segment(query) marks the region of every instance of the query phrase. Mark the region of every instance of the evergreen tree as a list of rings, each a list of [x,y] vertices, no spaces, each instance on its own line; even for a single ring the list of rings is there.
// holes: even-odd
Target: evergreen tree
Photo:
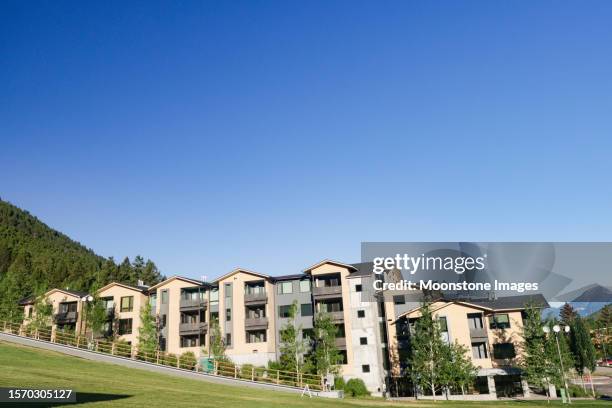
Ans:
[[[589,333],[583,322],[583,319],[578,316],[572,322],[570,333],[570,349],[573,356],[574,366],[578,374],[580,374],[584,389],[584,379],[585,369],[588,369],[592,373],[596,367],[596,355],[594,346]]]
[[[448,346],[442,338],[439,322],[434,320],[432,314],[429,302],[424,302],[420,310],[422,315],[415,323],[415,331],[410,340],[411,351],[409,359],[410,373],[413,383],[422,389],[431,391],[435,401],[437,391],[440,391],[443,382],[448,382],[448,364],[449,355]]]
[[[147,260],[144,266],[140,279],[147,285],[154,285],[164,280],[157,267],[153,261]]]
[[[336,374],[339,368],[338,365],[341,360],[340,354],[336,346],[335,342],[338,329],[333,322],[330,315],[322,312],[316,314],[314,325],[315,344],[314,359],[317,373],[321,375]]]
[[[565,303],[560,310],[560,315],[559,315],[561,323],[565,325],[571,325],[572,321],[578,316],[578,314],[575,310],[569,303]]]
[[[125,257],[121,264],[119,266],[119,273],[118,280],[123,283],[132,284],[136,284],[137,280],[131,263],[129,258]]]
[[[11,264],[11,251],[7,244],[1,241],[0,242],[0,281],[8,270]]]
[[[304,372],[305,364],[304,355],[308,350],[308,341],[304,340],[302,326],[297,324],[297,318],[298,304],[295,300],[290,307],[289,316],[289,321],[283,327],[280,333],[281,344],[280,349],[281,354],[280,361],[282,366],[285,370],[299,373]]]

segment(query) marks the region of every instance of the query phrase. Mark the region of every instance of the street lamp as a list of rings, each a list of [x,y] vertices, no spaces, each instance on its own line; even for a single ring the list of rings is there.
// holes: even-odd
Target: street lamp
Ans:
[[[555,337],[558,353],[561,371],[561,373],[567,394],[568,401],[570,404],[572,403],[570,393],[565,375],[561,353],[558,338],[558,334],[561,330],[561,327],[556,323],[552,328],[553,332],[555,333]],[[544,326],[542,329],[545,334],[549,334],[551,329],[547,326]],[[567,333],[571,332],[570,331],[570,326],[566,325],[563,330]]]

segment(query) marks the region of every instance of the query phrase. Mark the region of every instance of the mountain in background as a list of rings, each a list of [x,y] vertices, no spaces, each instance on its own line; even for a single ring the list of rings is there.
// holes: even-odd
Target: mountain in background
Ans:
[[[127,257],[118,265],[112,258],[105,258],[58,231],[51,228],[26,211],[0,199],[0,318],[15,314],[14,305],[19,299],[55,287],[76,290],[91,291],[113,281],[135,284],[140,280],[149,285],[157,283],[163,278],[154,263],[139,256],[135,257],[132,263]]]

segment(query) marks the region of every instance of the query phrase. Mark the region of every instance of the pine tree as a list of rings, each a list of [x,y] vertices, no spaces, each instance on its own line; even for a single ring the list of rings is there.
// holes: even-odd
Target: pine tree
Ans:
[[[281,364],[285,370],[299,373],[304,371],[304,355],[308,350],[308,342],[303,339],[303,330],[302,326],[297,324],[297,316],[298,304],[295,300],[290,307],[289,314],[289,320],[282,328],[280,335],[281,344],[280,349],[281,354],[280,359]]]
[[[578,374],[580,374],[584,389],[584,378],[585,370],[587,369],[592,373],[596,367],[596,355],[594,346],[589,333],[584,324],[583,319],[578,316],[572,322],[570,333],[570,349],[573,356],[574,366]]]
[[[569,303],[565,303],[560,310],[560,314],[559,315],[561,322],[565,325],[571,325],[572,321],[578,316],[578,314],[575,310]]]
[[[328,313],[321,312],[316,314],[314,325],[315,344],[314,359],[316,369],[318,374],[323,375],[336,374],[339,369],[338,365],[341,360],[341,357],[335,343],[337,332],[338,330]]]

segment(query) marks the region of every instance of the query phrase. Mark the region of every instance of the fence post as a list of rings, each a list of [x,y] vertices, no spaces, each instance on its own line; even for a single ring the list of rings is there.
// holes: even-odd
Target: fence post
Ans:
[[[80,336],[77,336],[76,347],[79,348],[80,348]]]
[[[234,378],[237,378],[237,365],[234,365]]]
[[[111,345],[111,355],[114,355],[115,353],[115,342],[112,342]]]
[[[255,367],[252,367],[251,380],[254,381],[254,379]]]
[[[276,374],[276,383],[277,385],[280,384],[280,370],[275,370],[277,371]]]
[[[156,360],[156,364],[159,364],[159,350],[156,350],[155,356]]]
[[[214,371],[214,375],[218,375],[218,362],[217,360],[213,360],[214,365],[213,369]]]

